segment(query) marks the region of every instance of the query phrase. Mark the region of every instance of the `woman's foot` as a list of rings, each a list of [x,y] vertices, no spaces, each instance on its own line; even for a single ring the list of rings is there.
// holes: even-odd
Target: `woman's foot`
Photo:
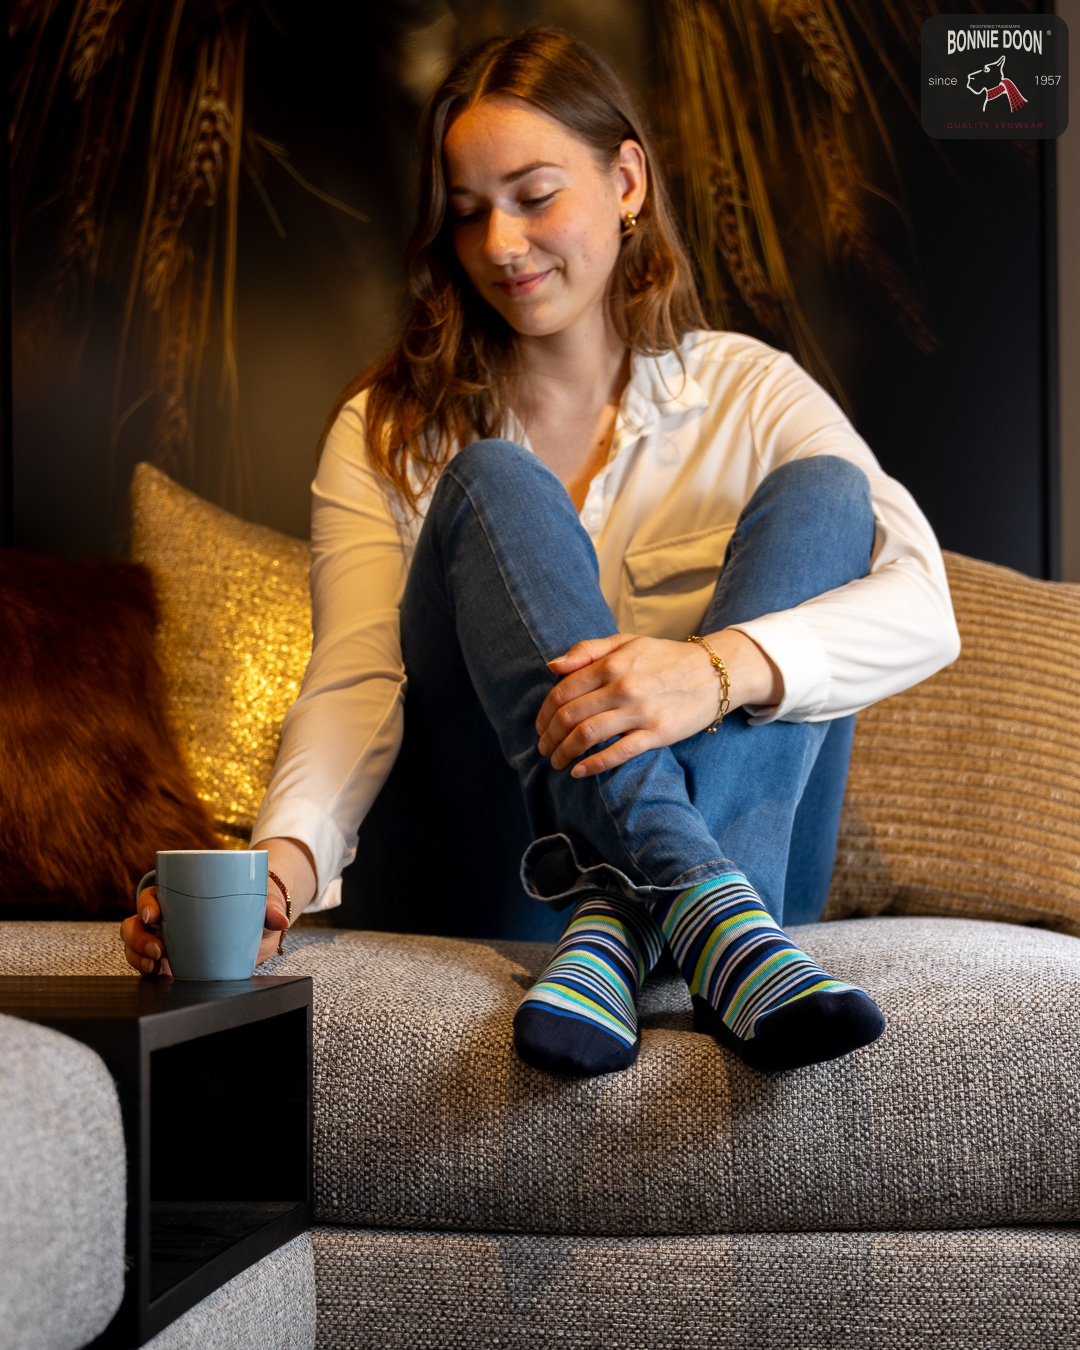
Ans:
[[[636,1060],[640,1045],[635,1001],[641,985],[658,960],[665,940],[658,926],[645,907],[599,893],[578,901],[549,965],[517,1009],[513,1022],[515,1047],[522,1060],[539,1069],[565,1075],[592,1076],[628,1068]]]
[[[693,996],[696,1030],[708,1032],[753,1068],[770,1071],[790,1069],[843,1056],[877,1039],[886,1028],[882,1012],[864,991],[830,977],[778,927],[745,877],[734,871],[677,895],[673,900],[650,904]]]

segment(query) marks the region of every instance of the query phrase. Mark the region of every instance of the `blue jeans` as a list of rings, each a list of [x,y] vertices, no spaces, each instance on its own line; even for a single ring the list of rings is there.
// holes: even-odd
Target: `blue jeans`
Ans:
[[[581,639],[615,634],[616,623],[600,591],[595,550],[561,481],[536,456],[510,442],[491,440],[465,447],[442,472],[418,540],[401,607],[402,649],[408,680],[403,744],[393,770],[361,830],[357,861],[346,873],[340,922],[370,928],[482,937],[554,938],[566,919],[551,911],[598,887],[642,900],[677,892],[736,865],[747,875],[778,922],[814,922],[823,908],[831,873],[855,719],[752,726],[739,709],[718,729],[637,756],[617,768],[578,781],[538,753],[535,715],[556,679],[545,663]],[[796,604],[868,573],[875,529],[868,483],[862,471],[843,459],[819,455],[780,466],[763,481],[738,518],[701,631],[706,633]]]

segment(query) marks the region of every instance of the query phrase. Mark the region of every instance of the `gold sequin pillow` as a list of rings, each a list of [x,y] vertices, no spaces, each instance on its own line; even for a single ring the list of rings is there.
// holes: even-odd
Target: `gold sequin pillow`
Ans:
[[[247,841],[274,765],[284,714],[296,697],[310,654],[309,545],[266,527],[250,524],[194,495],[145,462],[136,467],[132,487],[133,557],[151,568],[162,606],[158,653],[167,676],[169,705],[199,797],[207,804],[225,841]]]
[[[1080,586],[1032,579],[1003,567],[948,553],[945,558],[963,648],[959,660],[920,685],[859,713],[832,887],[824,918],[881,914],[928,914],[1037,924],[1080,936]]]

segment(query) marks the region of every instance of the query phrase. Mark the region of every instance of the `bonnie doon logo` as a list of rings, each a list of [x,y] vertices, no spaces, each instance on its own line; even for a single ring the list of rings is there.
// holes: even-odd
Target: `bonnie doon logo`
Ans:
[[[1068,122],[1068,31],[1064,20],[1055,15],[974,15],[938,14],[925,21],[922,31],[922,120],[925,130],[939,139],[1051,139],[1061,134]]]
[[[1016,85],[1010,80],[1004,77],[1004,68],[1005,56],[1003,55],[995,62],[986,64],[981,70],[970,73],[967,80],[967,88],[973,95],[986,95],[981,109],[985,112],[992,100],[1003,96],[1007,98],[1010,113],[1015,112],[1029,101],[1021,95]],[[988,88],[991,83],[994,87]]]

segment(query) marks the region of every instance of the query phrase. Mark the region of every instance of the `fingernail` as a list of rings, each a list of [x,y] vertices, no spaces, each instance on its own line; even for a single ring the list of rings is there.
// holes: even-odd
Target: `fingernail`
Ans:
[[[154,962],[151,960],[143,958],[140,962],[141,969],[146,973],[151,973],[154,969]]]
[[[540,754],[545,757],[548,752],[545,740],[540,739],[537,747]]]
[[[161,957],[161,949],[159,945],[155,943],[148,943],[145,949],[146,954],[156,960]]]
[[[586,776],[586,771],[583,765],[575,765],[571,772],[571,776],[578,778]]]
[[[143,910],[141,915],[143,922],[149,924],[151,920],[151,912],[149,908]]]
[[[549,665],[559,662],[564,659],[568,653],[564,653],[563,655],[552,659],[545,663]]]

